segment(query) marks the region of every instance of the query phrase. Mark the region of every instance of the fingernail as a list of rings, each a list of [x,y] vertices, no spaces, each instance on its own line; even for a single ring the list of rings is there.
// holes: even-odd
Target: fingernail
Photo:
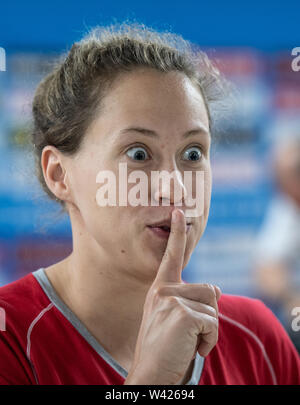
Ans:
[[[184,217],[185,217],[185,216],[184,212],[180,209],[177,210],[180,211]]]
[[[215,287],[218,291],[220,296],[222,293],[221,288],[219,286],[215,286]]]
[[[177,209],[173,211],[172,214],[172,222],[174,222],[174,223],[179,221],[180,219],[180,213],[178,212],[182,212],[181,213],[185,218],[185,216],[184,212],[180,209]]]
[[[172,222],[174,223],[178,222],[179,216],[177,211],[175,209],[172,213]]]

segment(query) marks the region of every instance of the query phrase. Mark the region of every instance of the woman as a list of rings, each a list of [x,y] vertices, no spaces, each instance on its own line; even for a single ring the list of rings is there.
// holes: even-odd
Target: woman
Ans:
[[[42,268],[15,282],[0,289],[0,306],[5,309],[7,324],[0,336],[1,357],[0,380],[2,384],[295,384],[300,383],[300,363],[295,349],[278,321],[260,300],[222,294],[218,287],[207,284],[187,284],[182,281],[181,274],[204,231],[208,217],[211,193],[210,149],[212,120],[212,104],[222,85],[222,78],[203,53],[192,50],[189,43],[174,35],[157,33],[139,24],[123,25],[95,31],[89,36],[73,46],[68,55],[38,87],[33,103],[34,127],[33,137],[39,178],[47,194],[58,201],[71,218],[74,251],[67,258],[47,268]],[[131,204],[134,185],[128,181],[126,204],[102,204],[105,195],[99,194],[101,175],[109,172],[117,181],[109,185],[108,196],[116,184],[122,185],[120,167],[126,167],[128,176],[142,172],[148,180],[154,172],[175,173],[169,189],[165,180],[155,185],[145,182],[148,204]],[[195,197],[202,201],[202,210],[196,216],[188,207],[189,189],[182,180],[186,172],[203,173],[203,192]],[[194,175],[192,179],[192,191],[197,185]]]

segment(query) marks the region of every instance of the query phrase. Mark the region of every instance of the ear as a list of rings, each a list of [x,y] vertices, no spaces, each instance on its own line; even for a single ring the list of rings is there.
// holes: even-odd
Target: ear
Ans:
[[[51,145],[46,145],[43,150],[41,157],[41,165],[45,181],[50,191],[59,199],[64,201],[68,201],[70,196],[70,189],[66,181],[66,169],[64,165],[64,161],[63,157],[61,153],[58,149]]]

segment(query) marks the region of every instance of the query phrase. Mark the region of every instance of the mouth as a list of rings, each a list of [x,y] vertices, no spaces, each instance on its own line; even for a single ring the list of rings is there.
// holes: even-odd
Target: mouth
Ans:
[[[147,228],[149,228],[152,233],[157,236],[164,239],[168,239],[170,234],[170,226],[166,225],[148,225]],[[189,224],[186,224],[186,233],[188,233],[191,227],[191,226],[190,222]]]

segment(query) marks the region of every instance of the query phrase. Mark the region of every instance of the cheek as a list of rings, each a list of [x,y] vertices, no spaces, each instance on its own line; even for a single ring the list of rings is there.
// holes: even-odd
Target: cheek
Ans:
[[[121,246],[127,249],[126,235],[128,237],[128,229],[122,221],[122,209],[117,207],[99,207],[95,197],[93,204],[87,202],[81,214],[84,223],[84,227],[88,234],[107,252],[115,251],[116,246]]]
[[[75,203],[80,211],[86,211],[88,210],[92,212],[101,210],[105,207],[100,207],[96,200],[98,191],[108,182],[105,173],[109,172],[110,174],[114,171],[103,162],[100,167],[99,162],[101,159],[100,155],[95,156],[92,152],[83,155],[72,164],[72,172],[71,185]],[[109,188],[113,187],[113,182],[109,182]]]
[[[80,166],[73,168],[71,175],[69,179],[69,183],[71,190],[73,198],[73,203],[80,211],[84,209],[86,202],[92,194],[92,183],[91,178],[88,171],[84,167]]]
[[[96,200],[98,190],[102,184],[96,182],[97,174],[99,173],[100,169],[94,166],[92,161],[88,162],[82,160],[74,162],[69,182],[72,194],[72,200],[77,214],[88,228],[94,228],[102,223],[105,227],[108,225],[109,219],[112,214],[112,207],[100,207]]]

